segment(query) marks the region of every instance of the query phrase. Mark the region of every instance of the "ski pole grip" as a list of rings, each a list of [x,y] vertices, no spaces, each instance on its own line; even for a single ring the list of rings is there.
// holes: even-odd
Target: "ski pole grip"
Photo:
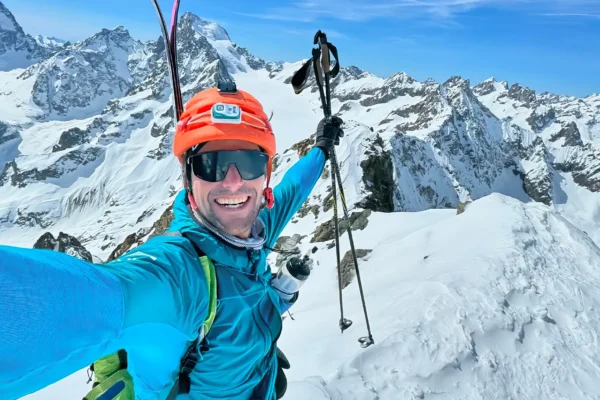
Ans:
[[[322,65],[324,73],[329,73],[330,71],[330,58],[329,49],[327,43],[322,43],[321,45],[322,61]]]
[[[312,56],[314,67],[316,78],[318,85],[323,86],[323,75],[322,66],[320,61],[321,57],[320,50],[319,48],[314,48],[312,52]]]

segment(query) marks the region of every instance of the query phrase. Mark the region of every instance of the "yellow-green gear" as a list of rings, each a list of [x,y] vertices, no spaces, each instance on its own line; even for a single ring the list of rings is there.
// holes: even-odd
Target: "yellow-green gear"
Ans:
[[[99,359],[90,366],[90,370],[95,374],[93,388],[82,400],[135,400],[135,395],[132,378],[127,369],[127,354],[125,349],[122,349],[117,352]],[[203,340],[210,330],[214,321],[216,315],[217,301],[217,283],[215,270],[213,262],[206,256],[201,256],[199,260],[207,280],[209,292],[209,312],[199,333],[199,340],[193,342],[193,345]]]

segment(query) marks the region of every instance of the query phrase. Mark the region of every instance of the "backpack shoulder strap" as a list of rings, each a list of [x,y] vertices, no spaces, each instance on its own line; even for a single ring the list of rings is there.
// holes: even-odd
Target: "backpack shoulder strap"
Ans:
[[[199,261],[205,275],[207,281],[209,294],[208,314],[204,323],[200,330],[200,341],[202,342],[204,338],[208,333],[214,321],[216,315],[217,297],[217,285],[216,274],[213,262],[206,255],[196,244],[195,242],[184,233],[177,231],[164,233],[167,236],[182,236],[189,240],[196,251],[199,258]]]
[[[200,358],[198,347],[201,347],[200,352],[203,353],[208,350],[207,344],[205,339],[211,328],[216,316],[217,300],[217,283],[216,274],[213,262],[205,254],[192,240],[183,233],[177,232],[169,232],[170,235],[180,235],[188,239],[195,249],[199,257],[199,261],[205,275],[208,287],[209,294],[208,313],[204,323],[200,328],[198,336],[190,346],[180,361],[180,371],[177,379],[166,400],[174,400],[178,394],[189,393],[191,386],[190,376]]]
[[[193,246],[199,258],[199,261],[205,275],[207,281],[209,294],[208,315],[203,325],[200,329],[199,338],[201,343],[212,327],[216,314],[217,300],[217,285],[216,274],[213,262],[206,255],[196,244],[193,240],[184,233],[177,231],[169,231],[171,232],[166,232],[161,236],[178,236],[185,237]]]

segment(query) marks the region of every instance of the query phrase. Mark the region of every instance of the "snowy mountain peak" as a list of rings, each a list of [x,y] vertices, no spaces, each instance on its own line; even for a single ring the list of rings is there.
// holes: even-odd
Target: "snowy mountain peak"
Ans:
[[[355,66],[351,66],[343,68],[347,74],[356,78],[357,78],[365,72],[359,68]]]
[[[55,37],[51,37],[39,35],[38,34],[35,38],[36,41],[40,46],[53,50],[57,49],[69,44],[69,42]]]
[[[470,87],[470,81],[467,79],[463,78],[459,76],[453,76],[444,83],[443,85],[449,87],[454,87],[460,89],[469,89]]]
[[[0,31],[8,31],[15,32],[19,31],[23,32],[21,28],[15,19],[12,13],[0,2]]]
[[[30,35],[26,35],[23,30],[14,17],[14,16],[0,1],[0,71],[7,71],[18,68],[26,68],[44,58],[49,54],[48,50],[39,45]]]
[[[91,37],[75,45],[78,50],[83,51],[89,50],[94,51],[99,51],[103,52],[110,49],[114,45],[123,49],[123,50],[130,51],[135,41],[131,36],[128,30],[121,26],[113,29],[103,29]]]
[[[509,88],[508,96],[513,99],[523,103],[528,106],[533,104],[536,100],[536,95],[535,91],[527,87],[524,87],[517,83],[515,83]]]
[[[207,21],[190,12],[186,12],[182,17],[179,23],[181,29],[191,28],[196,32],[210,40],[214,41],[221,40],[231,40],[225,29],[217,23]]]
[[[480,83],[472,88],[475,93],[480,96],[485,96],[495,92],[506,91],[508,90],[508,84],[506,81],[502,82],[498,82],[493,76]]]
[[[416,82],[416,80],[404,72],[400,72],[394,74],[388,78],[388,82],[393,83],[393,82],[397,83],[410,85]]]

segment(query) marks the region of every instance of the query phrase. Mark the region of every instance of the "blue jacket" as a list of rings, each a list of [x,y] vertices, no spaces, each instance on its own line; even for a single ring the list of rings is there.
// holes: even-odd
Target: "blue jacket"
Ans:
[[[87,366],[99,358],[124,347],[127,351],[136,394],[139,399],[164,399],[174,384],[181,357],[195,338],[208,313],[208,296],[206,280],[194,248],[188,239],[180,236],[157,236],[111,263],[96,265],[53,251],[0,246],[0,399],[14,399],[39,390]],[[274,384],[277,368],[274,343],[281,332],[281,315],[290,305],[283,302],[269,282],[271,274],[266,261],[268,250],[253,251],[235,248],[216,238],[193,220],[186,206],[183,192],[176,198],[174,209],[175,218],[168,230],[184,232],[215,264],[218,286],[217,316],[207,339],[209,348],[191,375],[191,392],[178,399],[274,399]],[[272,247],[285,226],[306,199],[322,173],[326,158],[320,149],[314,148],[286,173],[281,183],[274,188],[275,206],[270,210],[264,209],[258,214],[265,226],[268,247]]]

